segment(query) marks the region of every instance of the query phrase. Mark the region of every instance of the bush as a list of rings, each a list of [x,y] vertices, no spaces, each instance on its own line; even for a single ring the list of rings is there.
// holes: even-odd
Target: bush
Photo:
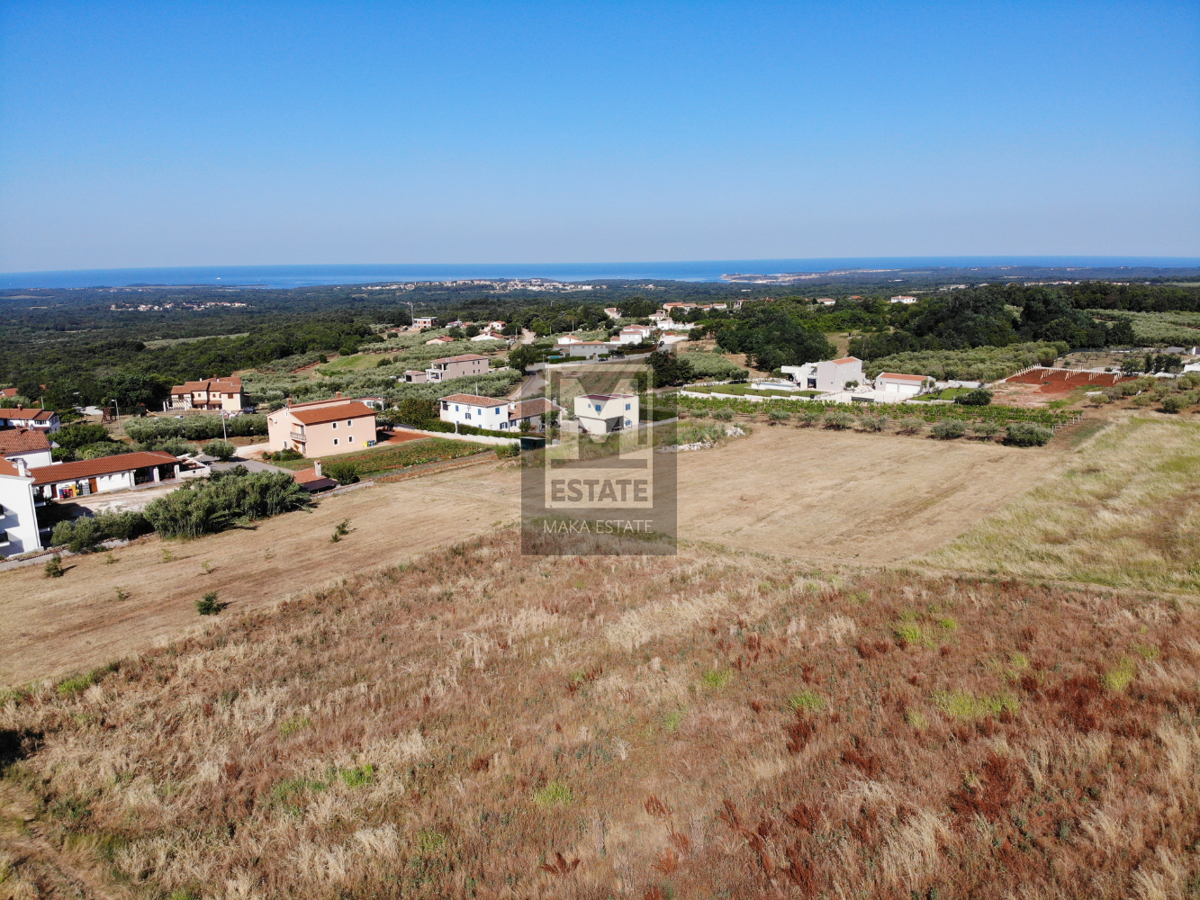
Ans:
[[[71,450],[75,450],[86,445],[107,442],[111,440],[105,427],[99,424],[85,424],[81,423],[64,427],[54,434],[53,439],[59,446]]]
[[[908,417],[901,420],[898,424],[898,429],[900,433],[908,435],[914,435],[920,433],[924,427],[924,423],[918,418]]]
[[[733,411],[730,409],[717,409],[712,412],[712,418],[722,421],[729,421],[733,419],[734,415]]]
[[[1053,436],[1053,431],[1046,427],[1030,423],[1015,423],[1007,426],[1005,442],[1011,445],[1024,447],[1045,445]]]
[[[49,578],[54,577],[61,577],[65,572],[61,563],[61,557],[55,553],[47,562],[44,567],[44,575]]]
[[[813,427],[820,423],[825,413],[823,409],[813,408],[805,408],[798,414],[798,418],[802,426],[807,427]]]
[[[960,420],[948,419],[944,419],[933,424],[931,431],[934,437],[940,440],[950,440],[963,437],[966,432],[966,424]]]
[[[993,422],[989,421],[976,422],[971,425],[971,432],[973,436],[985,440],[990,439],[1000,432],[1000,426]]]
[[[335,461],[323,465],[323,475],[333,479],[344,485],[356,483],[360,480],[360,473],[357,464],[351,461]]]
[[[51,546],[66,546],[73,552],[85,552],[94,550],[102,542],[115,539],[130,540],[154,530],[145,515],[139,511],[105,511],[93,517],[84,517],[60,522],[55,526],[51,539]]]
[[[293,461],[303,458],[302,454],[292,448],[288,448],[283,450],[272,453],[265,453],[263,456],[264,459],[277,462]]]
[[[864,430],[870,432],[881,432],[885,430],[889,420],[887,416],[867,414],[859,417],[859,423]]]
[[[1187,399],[1186,395],[1173,395],[1164,398],[1161,403],[1163,411],[1168,413],[1177,414],[1183,411],[1187,406]]]
[[[222,606],[218,600],[218,594],[214,590],[203,595],[201,599],[196,601],[197,612],[201,615],[205,616],[218,614],[221,610]]]
[[[236,447],[229,441],[213,439],[204,444],[203,451],[206,455],[218,458],[223,461],[230,459],[236,454]]]
[[[955,403],[966,406],[989,406],[993,397],[992,391],[984,388],[977,388],[958,395],[954,399]]]
[[[826,428],[837,430],[844,430],[850,427],[854,420],[852,415],[848,412],[841,410],[827,410],[823,416],[823,422]]]
[[[306,507],[311,504],[311,498],[289,473],[264,472],[252,473],[241,465],[229,471],[215,473],[207,478],[188,482],[169,494],[151,502],[145,509],[145,516],[162,537],[197,537],[204,534],[222,531],[237,519],[255,520]]]
[[[787,421],[791,419],[791,413],[785,410],[773,409],[768,412],[768,419],[772,424]]]

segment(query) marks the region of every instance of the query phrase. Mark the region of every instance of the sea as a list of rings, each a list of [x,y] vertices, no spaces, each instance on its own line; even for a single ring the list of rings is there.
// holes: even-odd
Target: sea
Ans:
[[[989,268],[999,266],[1106,268],[1200,268],[1200,258],[1170,257],[998,256],[966,257],[892,257],[731,260],[611,263],[284,265],[106,269],[0,273],[0,290],[175,285],[211,285],[237,287],[286,288],[401,282],[437,282],[463,280],[503,280],[539,278],[557,282],[652,281],[716,282],[727,274],[819,273],[847,269]]]

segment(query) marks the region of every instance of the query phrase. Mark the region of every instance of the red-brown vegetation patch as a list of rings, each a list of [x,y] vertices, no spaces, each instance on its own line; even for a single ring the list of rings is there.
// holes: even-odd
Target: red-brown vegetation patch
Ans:
[[[0,733],[40,735],[7,769],[7,787],[27,791],[42,814],[34,826],[56,846],[91,853],[131,890],[155,897],[204,886],[204,895],[310,898],[441,897],[941,896],[970,898],[1181,896],[1196,874],[1200,821],[1200,615],[1188,604],[998,581],[878,573],[832,579],[796,572],[793,562],[684,550],[679,557],[522,558],[516,535],[504,532],[290,601],[277,611],[208,623],[206,632],[97,674],[94,685],[37,688],[0,706]]]

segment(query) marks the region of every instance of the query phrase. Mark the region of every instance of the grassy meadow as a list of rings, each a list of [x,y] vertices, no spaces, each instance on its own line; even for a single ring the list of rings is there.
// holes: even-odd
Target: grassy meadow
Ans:
[[[1155,591],[1195,591],[1200,589],[1200,423],[1136,418],[1113,426],[1071,453],[1067,462],[1040,484],[949,545],[928,555],[924,561],[938,567],[1027,578],[1050,578]]]
[[[786,560],[689,548],[673,557],[522,558],[515,531],[507,530],[294,598],[273,611],[213,621],[187,640],[88,673],[10,693],[0,704],[7,767],[0,785],[8,809],[3,888],[18,897],[61,895],[193,898],[506,897],[588,898],[747,897],[1178,897],[1200,884],[1200,741],[1195,720],[1200,679],[1200,617],[1192,606],[987,580],[812,572]]]

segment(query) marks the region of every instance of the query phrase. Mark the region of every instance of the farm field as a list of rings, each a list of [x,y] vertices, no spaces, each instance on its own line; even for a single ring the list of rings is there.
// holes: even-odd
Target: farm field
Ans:
[[[0,788],[8,818],[0,824],[7,890],[23,896],[279,898],[478,897],[608,898],[724,897],[1169,898],[1189,896],[1200,881],[1200,746],[1192,717],[1200,671],[1200,615],[1192,605],[1004,581],[873,573],[838,576],[765,555],[690,547],[676,557],[522,558],[513,529],[427,554],[408,566],[384,566],[302,594],[270,613],[209,621],[189,639],[102,671],[10,698],[0,708],[10,766]]]
[[[312,513],[293,513],[192,542],[163,542],[154,537],[114,553],[120,562],[109,566],[103,554],[69,558],[70,571],[61,579],[45,579],[39,566],[0,573],[0,630],[10,637],[0,661],[0,684],[14,684],[84,666],[96,666],[197,626],[194,601],[211,589],[233,604],[226,615],[269,606],[291,593],[379,566],[398,563],[416,554],[518,519],[519,471],[510,463],[486,463],[391,484],[377,484],[321,501]],[[763,426],[717,450],[679,455],[680,526],[682,540],[803,559],[859,565],[887,564],[916,556],[955,538],[1039,479],[1059,456],[1053,450],[1019,450],[998,445]],[[352,534],[336,544],[329,541],[336,523],[349,518]],[[212,561],[212,575],[201,572],[204,560]],[[177,558],[163,563],[164,547]],[[118,587],[130,598],[116,601]]]
[[[1200,451],[1200,424],[1158,418],[1133,418],[1118,424],[1068,454],[1054,473],[996,515],[979,524],[950,545],[929,554],[925,561],[933,565],[1008,576],[1064,578],[1080,582],[1161,591],[1200,591]]]

